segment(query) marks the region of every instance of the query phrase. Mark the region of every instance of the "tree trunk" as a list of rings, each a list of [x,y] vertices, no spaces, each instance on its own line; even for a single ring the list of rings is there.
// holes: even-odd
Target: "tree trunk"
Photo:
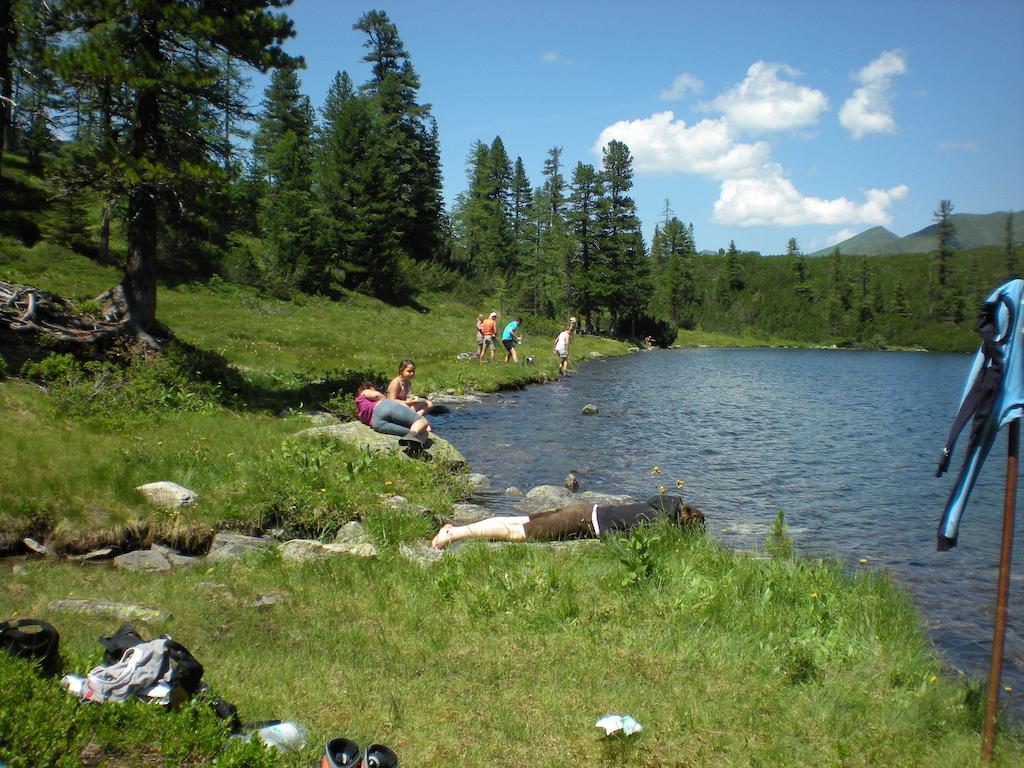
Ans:
[[[2,173],[4,153],[11,120],[12,109],[13,79],[13,68],[12,63],[15,35],[13,12],[13,0],[0,0],[0,171]]]
[[[126,231],[127,247],[127,259],[123,284],[128,305],[128,321],[141,331],[148,332],[154,324],[156,308],[156,257],[158,217],[157,190],[154,182],[147,180],[147,173],[143,171],[141,180],[129,191]],[[159,156],[159,111],[158,88],[154,85],[141,86],[136,93],[132,132],[132,156],[140,170],[145,161]],[[145,19],[141,21],[142,36],[141,45],[146,51],[150,62],[159,67],[161,55],[156,21]],[[154,74],[152,82],[158,82],[159,76]]]

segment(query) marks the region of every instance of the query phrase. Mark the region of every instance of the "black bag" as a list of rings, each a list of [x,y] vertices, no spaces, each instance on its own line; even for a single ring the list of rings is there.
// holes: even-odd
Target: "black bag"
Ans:
[[[99,644],[104,648],[104,654],[101,666],[110,666],[120,661],[125,651],[139,644],[146,642],[131,625],[126,623],[121,625],[112,636],[98,639]]]
[[[37,661],[44,675],[56,675],[60,670],[60,661],[58,652],[59,634],[53,625],[40,620],[30,619],[11,619],[0,624],[0,647],[15,657]]]

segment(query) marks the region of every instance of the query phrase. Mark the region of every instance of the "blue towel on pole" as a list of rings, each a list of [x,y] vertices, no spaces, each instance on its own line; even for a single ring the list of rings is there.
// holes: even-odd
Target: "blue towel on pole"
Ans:
[[[1022,320],[1022,298],[1024,294],[1024,280],[1017,279],[1004,284],[989,296],[979,313],[977,328],[982,338],[982,344],[974,359],[960,405],[940,460],[936,476],[941,476],[948,468],[956,439],[968,420],[972,421],[968,447],[960,474],[948,500],[938,528],[938,550],[943,551],[956,546],[960,519],[981,468],[1000,428],[1024,414],[1024,350],[1021,346]]]

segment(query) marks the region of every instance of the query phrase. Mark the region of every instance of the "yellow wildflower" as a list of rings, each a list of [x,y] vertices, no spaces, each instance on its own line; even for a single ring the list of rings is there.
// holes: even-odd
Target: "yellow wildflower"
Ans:
[[[658,466],[653,466],[651,470],[651,474],[654,475],[658,475],[662,469]]]
[[[682,480],[678,480],[677,478],[676,483],[676,488],[678,489],[682,489],[684,485],[684,481]]]

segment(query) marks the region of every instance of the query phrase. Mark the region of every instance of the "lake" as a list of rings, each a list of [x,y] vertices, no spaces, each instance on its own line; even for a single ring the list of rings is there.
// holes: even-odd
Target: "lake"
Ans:
[[[987,678],[1000,542],[1007,439],[1003,429],[988,458],[961,523],[958,548],[936,552],[936,526],[961,464],[969,427],[960,437],[949,473],[938,479],[933,475],[973,359],[969,355],[815,350],[682,349],[644,352],[627,357],[590,360],[566,380],[488,398],[486,403],[432,418],[434,428],[457,446],[475,471],[487,475],[497,489],[562,483],[568,472],[575,472],[583,490],[627,493],[642,499],[656,492],[659,481],[674,492],[677,480],[684,480],[683,498],[706,513],[708,532],[730,548],[761,549],[778,509],[783,509],[788,531],[802,554],[840,558],[852,568],[886,569],[914,595],[935,644],[950,666],[976,678]],[[1018,714],[1024,711],[1024,537],[1018,522],[1002,683],[1014,689],[1000,698]],[[485,501],[496,513],[509,513],[516,500],[494,492]],[[579,411],[589,402],[599,407],[598,415],[584,417]]]

